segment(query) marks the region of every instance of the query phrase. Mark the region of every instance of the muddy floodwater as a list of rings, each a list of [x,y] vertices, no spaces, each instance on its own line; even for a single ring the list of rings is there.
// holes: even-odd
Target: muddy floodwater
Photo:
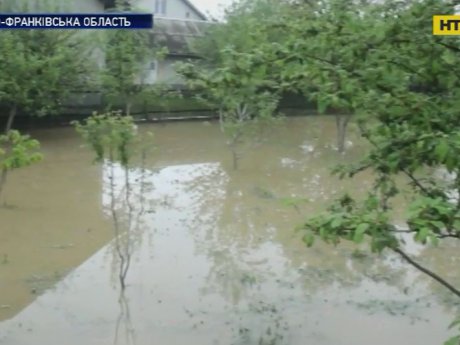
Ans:
[[[231,155],[216,123],[196,122],[141,125],[139,131],[154,131],[156,149],[131,169],[127,179],[123,170],[116,163],[92,164],[92,155],[70,128],[42,130],[31,133],[42,142],[45,160],[37,165],[11,173],[5,192],[7,206],[0,209],[0,345],[103,345],[108,344],[135,345],[209,345],[377,345],[400,344],[439,345],[451,335],[447,328],[459,311],[458,300],[437,284],[387,252],[377,258],[361,248],[345,243],[335,248],[319,243],[307,249],[293,229],[305,219],[322,211],[329,200],[345,191],[361,196],[372,189],[372,175],[363,172],[353,180],[341,181],[329,174],[334,164],[357,161],[367,149],[354,128],[349,130],[346,155],[340,155],[335,149],[336,130],[334,117],[295,117],[266,134],[268,139],[243,152],[239,171],[233,171]],[[420,248],[408,239],[408,253],[456,284],[460,283],[457,258],[459,248],[446,242],[439,248]],[[129,249],[132,255],[125,294],[121,296],[118,275],[119,260],[115,246],[113,227],[114,206],[117,214],[125,215],[121,222],[122,227],[129,223]],[[112,199],[113,195],[124,195],[127,181],[131,190],[128,203]],[[402,196],[395,205],[398,212],[405,201]],[[402,215],[395,211],[395,223]]]

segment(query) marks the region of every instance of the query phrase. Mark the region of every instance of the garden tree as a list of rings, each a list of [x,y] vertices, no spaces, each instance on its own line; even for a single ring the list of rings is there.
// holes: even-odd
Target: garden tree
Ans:
[[[132,198],[133,190],[131,174],[131,167],[133,159],[139,152],[144,165],[147,151],[151,146],[151,133],[142,136],[138,135],[132,116],[123,116],[118,112],[109,112],[104,114],[94,114],[81,123],[74,122],[76,130],[95,153],[95,163],[107,162],[109,166],[110,196],[110,206],[115,236],[115,248],[120,261],[119,276],[122,292],[126,286],[126,277],[130,266],[135,232],[140,225],[140,218],[144,210],[143,194],[144,182],[144,171],[142,170],[140,185],[141,198],[140,202],[141,207],[136,216]],[[121,195],[117,195],[115,181],[116,175],[115,171],[117,163],[122,168],[124,176],[124,184],[121,189]],[[122,205],[117,204],[119,199],[123,199]]]
[[[144,99],[160,98],[165,88],[159,85],[153,86],[145,83],[145,71],[148,65],[154,58],[158,59],[162,59],[167,52],[164,48],[153,49],[152,44],[152,32],[145,30],[109,30],[103,33],[103,43],[105,54],[105,66],[102,72],[101,81],[101,86],[109,109],[115,109],[122,106],[125,114],[129,116],[131,115],[132,106],[136,103],[141,103]]]
[[[78,91],[88,85],[91,74],[91,62],[88,58],[91,53],[92,46],[86,38],[73,30],[2,30],[0,37],[0,46],[2,50],[0,61],[0,109],[6,116],[4,134],[3,146],[0,147],[4,152],[19,153],[30,148],[36,148],[34,142],[16,132],[10,133],[15,119],[18,114],[44,116],[58,113],[64,100],[73,92]],[[19,2],[5,1],[0,3],[0,12],[18,11],[29,12],[29,2],[25,1]],[[4,166],[1,172],[0,185],[2,189],[6,181],[8,171],[12,169]],[[19,159],[22,163],[14,164],[15,169],[36,161],[36,159],[27,160],[27,164]],[[42,5],[47,9],[53,9],[53,2],[47,2]]]
[[[278,18],[272,25],[285,34],[283,41],[274,46],[278,60],[274,62],[283,65],[279,79],[286,90],[302,94],[307,98],[317,103],[319,114],[332,114],[336,117],[337,129],[337,148],[342,154],[345,150],[346,129],[350,119],[356,107],[354,101],[355,86],[337,65],[345,65],[351,70],[357,69],[362,62],[359,57],[369,49],[369,45],[373,38],[373,33],[368,33],[369,19],[361,9],[369,2],[363,0],[359,1],[314,1],[286,4]],[[350,33],[364,30],[363,39],[359,41]]]
[[[77,92],[86,88],[93,71],[91,59],[87,59],[92,53],[93,47],[87,37],[74,30],[2,30],[0,37],[0,45],[2,49],[2,57],[0,61],[0,108],[6,112],[7,116],[5,132],[11,129],[17,113],[41,116],[55,114],[60,110],[63,102],[72,92]],[[0,4],[0,11],[7,11],[8,7]],[[23,11],[27,12],[27,5],[24,1]]]
[[[324,4],[318,1],[305,2],[308,6],[308,12],[302,1],[296,2],[264,0],[252,1],[243,0],[233,4],[226,12],[225,22],[211,27],[207,32],[206,36],[195,44],[197,52],[203,57],[202,64],[212,68],[221,67],[226,57],[226,47],[230,47],[237,52],[251,54],[255,50],[263,50],[273,59],[263,62],[271,69],[270,77],[282,90],[284,95],[289,94],[297,94],[318,104],[319,113],[334,113],[337,121],[337,147],[340,152],[345,151],[345,138],[347,126],[351,116],[351,106],[348,102],[346,91],[337,92],[341,87],[341,78],[335,70],[318,70],[316,64],[305,64],[305,54],[314,51],[319,56],[341,57],[346,46],[351,43],[359,45],[363,42],[350,42],[350,38],[339,35],[329,35],[333,32],[338,32],[341,22],[345,22],[349,14],[338,11],[324,11]],[[330,89],[335,90],[333,99],[329,99],[329,93],[319,91],[314,82],[320,82],[324,85],[326,80]],[[355,11],[359,11],[359,4],[348,3],[340,6],[349,8],[353,7]],[[327,47],[318,43],[325,38],[334,40]],[[332,50],[328,49],[331,45],[336,47]],[[276,55],[267,51],[277,51]],[[315,24],[317,29],[311,30]],[[322,19],[318,20],[320,14]],[[352,60],[352,56],[347,57]]]
[[[305,64],[305,76],[295,70],[290,77],[295,85],[297,78],[309,78],[324,106],[341,106],[342,102],[356,115],[361,134],[372,145],[369,153],[357,164],[336,169],[341,177],[352,177],[369,168],[376,176],[374,188],[364,200],[355,200],[349,195],[345,195],[332,204],[328,212],[310,219],[301,227],[305,234],[304,240],[310,247],[317,235],[327,243],[338,244],[342,239],[360,243],[366,240],[373,252],[392,251],[460,297],[460,289],[418,262],[404,251],[404,243],[401,233],[412,234],[418,243],[436,245],[440,240],[458,241],[460,236],[460,117],[458,113],[460,86],[459,41],[432,35],[432,15],[452,13],[455,2],[430,0],[370,3],[359,1],[359,10],[343,0],[331,0],[297,6],[296,11],[302,10],[309,20],[289,19],[289,37],[280,51],[282,55],[292,54],[297,63]],[[412,190],[412,200],[407,207],[406,229],[395,227],[392,218],[392,199],[402,191],[395,181],[396,177],[401,175],[406,177]],[[432,169],[446,169],[452,177],[449,181],[441,181],[429,173]],[[446,344],[459,344],[459,336],[451,339]],[[304,44],[304,37],[312,37],[308,44]],[[349,42],[338,48],[336,42]],[[334,54],[337,48],[342,54]]]
[[[203,37],[194,41],[193,48],[198,55],[202,58],[202,62],[209,67],[213,67],[218,66],[225,58],[225,48],[230,47],[237,52],[244,53],[250,53],[253,49],[266,42],[273,42],[282,41],[285,37],[282,31],[271,25],[278,17],[284,6],[282,2],[274,0],[243,0],[233,3],[225,10],[225,21],[216,25],[210,25],[206,30],[206,35]]]
[[[229,47],[222,51],[222,60],[219,66],[211,69],[198,67],[190,63],[179,66],[178,71],[187,81],[190,88],[196,92],[200,98],[212,106],[217,108],[219,113],[219,121],[221,129],[228,137],[228,145],[232,153],[233,163],[233,168],[238,170],[238,163],[242,153],[240,148],[247,143],[249,138],[254,139],[258,138],[255,132],[263,128],[263,125],[275,120],[274,116],[280,96],[278,87],[270,78],[270,70],[265,64],[259,65],[259,59],[263,56],[258,56],[257,53],[250,54],[240,53]]]

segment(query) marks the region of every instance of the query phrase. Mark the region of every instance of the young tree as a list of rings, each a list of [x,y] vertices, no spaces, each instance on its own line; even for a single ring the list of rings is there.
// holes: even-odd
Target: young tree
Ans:
[[[137,133],[132,116],[123,116],[118,112],[110,112],[105,114],[94,114],[82,123],[74,123],[77,131],[95,153],[95,161],[100,163],[106,161],[109,165],[110,197],[110,208],[113,222],[115,238],[115,249],[120,260],[119,279],[122,291],[126,288],[126,277],[130,266],[133,246],[133,236],[136,229],[140,224],[140,217],[143,210],[142,194],[141,197],[141,208],[135,220],[134,213],[135,209],[132,199],[133,188],[130,177],[132,161],[140,148],[143,163],[145,159],[146,151],[151,143],[147,136],[143,136],[141,140]],[[117,195],[115,177],[115,164],[120,165],[124,173],[124,185],[122,189],[122,195]],[[124,200],[121,206],[117,203],[120,198]],[[141,195],[144,182],[141,180]]]
[[[178,72],[188,81],[190,87],[199,94],[200,98],[212,106],[218,108],[220,128],[229,138],[228,145],[232,153],[233,168],[238,170],[238,163],[241,156],[240,147],[250,139],[256,139],[255,131],[261,129],[260,125],[274,120],[274,115],[279,101],[280,95],[278,87],[269,77],[270,71],[266,65],[258,65],[259,57],[255,54],[238,53],[229,47],[222,51],[223,58],[219,66],[211,69],[198,67],[192,64],[184,64],[178,68]]]
[[[310,59],[311,54],[333,60],[345,58],[344,53],[350,44],[356,47],[364,43],[351,41],[350,37],[338,34],[349,17],[359,10],[360,4],[351,2],[335,4],[335,11],[326,10],[332,4],[315,1],[304,2],[261,0],[254,1],[242,0],[235,3],[227,10],[225,22],[208,30],[206,37],[196,43],[196,49],[203,57],[206,64],[211,68],[222,66],[226,56],[226,47],[230,47],[236,51],[250,55],[264,50],[267,59],[258,61],[271,71],[268,76],[283,92],[291,92],[316,102],[320,113],[334,113],[337,121],[337,147],[340,152],[345,151],[345,139],[347,126],[351,117],[351,104],[346,90],[341,87],[342,77],[338,70],[319,68],[317,62]],[[347,58],[351,63],[355,57],[347,54]],[[335,97],[330,97],[332,92]]]
[[[149,41],[148,33],[144,31],[113,30],[105,33],[105,68],[102,75],[102,90],[111,108],[115,105],[122,103],[124,107],[123,111],[129,116],[130,115],[134,99],[140,93],[145,90],[144,84],[142,80],[142,73],[149,58]]]
[[[145,72],[150,63],[155,60],[161,60],[166,55],[167,49],[160,47],[154,47],[153,32],[146,30],[110,30],[102,34],[102,44],[104,48],[105,58],[105,66],[102,71],[101,76],[101,88],[109,109],[116,110],[120,107],[127,116],[131,115],[133,105],[136,103],[141,103],[145,100],[156,99],[161,98],[162,94],[167,90],[160,84],[152,85],[146,83],[145,78]],[[117,8],[123,10],[123,1],[115,1]]]

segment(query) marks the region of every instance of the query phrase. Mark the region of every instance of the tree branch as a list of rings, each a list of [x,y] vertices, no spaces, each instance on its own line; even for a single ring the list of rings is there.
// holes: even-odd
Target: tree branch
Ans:
[[[422,266],[411,258],[399,248],[396,248],[392,250],[397,253],[405,260],[410,264],[422,272],[429,276],[448,289],[458,297],[460,297],[460,291],[448,282],[435,273]]]
[[[458,47],[453,46],[440,41],[436,41],[436,43],[457,53],[459,53],[460,52],[460,48]]]
[[[458,234],[442,234],[437,236],[439,239],[450,238],[460,239],[460,235]]]
[[[402,172],[408,177],[409,177],[412,182],[427,196],[434,197],[434,195],[427,190],[421,183],[421,182],[414,177],[412,173],[411,173],[405,169],[401,169]]]

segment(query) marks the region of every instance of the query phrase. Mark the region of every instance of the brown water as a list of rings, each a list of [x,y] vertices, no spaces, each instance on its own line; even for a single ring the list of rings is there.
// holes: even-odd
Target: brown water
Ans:
[[[130,245],[132,261],[127,280],[128,286],[124,297],[119,299],[118,261],[112,236],[110,175],[114,175],[115,195],[124,194],[125,178],[122,168],[107,162],[101,166],[91,164],[91,156],[71,129],[45,130],[33,134],[42,141],[46,159],[42,164],[12,173],[6,192],[9,207],[0,209],[0,320],[0,344],[10,345],[113,344],[221,344],[250,345],[305,344],[332,345],[441,344],[449,335],[447,325],[455,318],[458,302],[436,284],[390,255],[379,258],[356,252],[354,246],[347,244],[334,248],[319,243],[307,250],[293,230],[304,219],[321,211],[330,199],[344,190],[361,195],[371,188],[371,175],[362,174],[352,181],[339,181],[328,172],[336,163],[355,161],[365,150],[352,128],[348,152],[343,157],[334,150],[335,126],[333,117],[292,118],[269,135],[271,139],[244,153],[239,172],[231,170],[231,156],[216,125],[202,122],[143,126],[140,130],[154,130],[156,149],[144,165],[139,164],[129,172],[131,191],[129,207],[119,198],[115,206],[122,225],[131,222]],[[459,284],[458,261],[452,260],[459,247],[445,244],[442,248],[422,249],[409,242],[408,250],[419,259]],[[293,207],[292,198],[302,199]]]

